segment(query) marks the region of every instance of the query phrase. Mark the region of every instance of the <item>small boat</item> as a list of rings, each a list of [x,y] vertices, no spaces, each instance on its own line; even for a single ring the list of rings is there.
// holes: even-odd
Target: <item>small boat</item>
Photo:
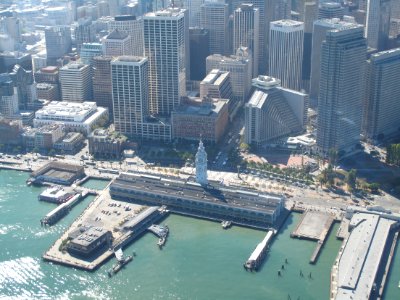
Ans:
[[[163,237],[161,238],[160,238],[157,244],[160,248],[161,250],[162,247],[162,245],[163,247],[166,241],[166,239],[167,238]]]
[[[122,249],[120,249],[114,252],[117,260],[117,262],[112,268],[109,272],[108,270],[108,276],[110,277],[115,274],[119,272],[123,267],[131,261],[133,260],[133,256],[131,256],[123,257],[123,254]]]
[[[221,224],[223,229],[227,229],[231,227],[232,223],[231,221],[222,221]]]
[[[398,288],[400,288],[400,282],[399,280]]]

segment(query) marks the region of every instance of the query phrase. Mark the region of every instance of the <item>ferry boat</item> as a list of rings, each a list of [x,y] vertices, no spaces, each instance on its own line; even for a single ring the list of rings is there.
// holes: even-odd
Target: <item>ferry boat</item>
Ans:
[[[134,256],[131,256],[123,257],[123,254],[122,249],[120,249],[114,252],[117,262],[108,273],[108,276],[111,277],[115,274],[119,272],[123,267],[131,261],[132,261],[133,257]]]

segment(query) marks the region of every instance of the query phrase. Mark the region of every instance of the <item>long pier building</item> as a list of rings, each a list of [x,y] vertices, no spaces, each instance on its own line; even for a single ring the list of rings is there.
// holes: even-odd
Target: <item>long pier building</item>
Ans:
[[[284,197],[261,194],[255,191],[237,189],[210,182],[202,185],[198,183],[175,179],[169,179],[153,176],[122,173],[110,184],[110,194],[114,199],[123,200],[150,205],[166,205],[170,211],[206,218],[220,220],[229,220],[235,223],[248,226],[265,229],[274,225],[284,208]]]

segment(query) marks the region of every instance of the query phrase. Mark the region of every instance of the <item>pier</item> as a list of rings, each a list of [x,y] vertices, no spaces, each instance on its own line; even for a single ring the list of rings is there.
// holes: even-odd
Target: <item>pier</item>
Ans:
[[[265,237],[257,246],[248,259],[244,264],[244,268],[251,271],[255,270],[257,271],[264,259],[267,252],[269,243],[270,243],[275,232],[274,230],[270,229],[267,233]]]
[[[299,223],[296,228],[291,235],[292,238],[302,238],[317,241],[317,245],[310,259],[310,263],[313,264],[315,263],[324,244],[329,232],[332,225],[335,219],[335,217],[330,214],[314,211],[306,211],[303,215]]]
[[[113,249],[118,248],[123,248],[141,235],[153,224],[159,221],[169,213],[165,208],[155,207],[148,207],[111,199],[108,189],[105,189],[96,197],[82,213],[50,248],[43,255],[44,260],[89,271],[93,271],[106,261],[113,256]],[[110,244],[104,241],[102,246],[91,252],[85,254],[85,256],[70,252],[69,247],[70,243],[78,246],[81,240],[79,236],[96,228],[101,230],[106,233],[112,235],[109,240]]]
[[[159,237],[159,240],[157,244],[160,248],[160,249],[165,245],[169,230],[168,226],[157,225],[153,224],[147,229],[154,234],[158,237]]]

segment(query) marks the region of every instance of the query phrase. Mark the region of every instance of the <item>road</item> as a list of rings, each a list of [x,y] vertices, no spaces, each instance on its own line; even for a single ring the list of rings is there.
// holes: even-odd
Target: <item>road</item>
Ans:
[[[329,191],[325,191],[317,188],[316,190],[290,185],[267,178],[263,178],[255,174],[240,174],[240,179],[236,172],[215,171],[211,168],[208,172],[208,176],[210,180],[223,181],[226,185],[246,186],[250,186],[261,191],[278,194],[285,194],[290,201],[294,201],[301,202],[311,207],[313,206],[324,207],[328,209],[332,208],[343,209],[349,205],[356,205],[365,206],[364,202],[360,200],[357,204],[348,196],[341,196]],[[120,171],[125,171],[149,173],[164,176],[175,176],[179,173],[180,178],[186,178],[195,174],[194,168],[184,167],[180,169],[166,168],[155,167],[151,168],[144,165],[131,165],[115,163],[108,165],[100,161],[94,161],[94,165],[86,165],[87,160],[81,160],[79,156],[66,155],[65,158],[54,158],[58,161],[71,164],[83,164],[85,168],[85,173],[90,176],[99,176],[105,178],[114,178],[119,174],[112,174],[105,171],[100,172],[99,168],[104,169],[108,169],[113,172]],[[9,166],[20,164],[24,169],[29,167],[34,170],[39,168],[53,158],[44,159],[38,158],[36,154],[29,153],[19,158],[12,156],[4,157],[0,158],[0,167],[4,162]],[[395,212],[400,213],[400,200],[388,194],[384,193],[380,196],[375,196],[371,204],[378,205]],[[223,159],[221,154],[220,160]]]

